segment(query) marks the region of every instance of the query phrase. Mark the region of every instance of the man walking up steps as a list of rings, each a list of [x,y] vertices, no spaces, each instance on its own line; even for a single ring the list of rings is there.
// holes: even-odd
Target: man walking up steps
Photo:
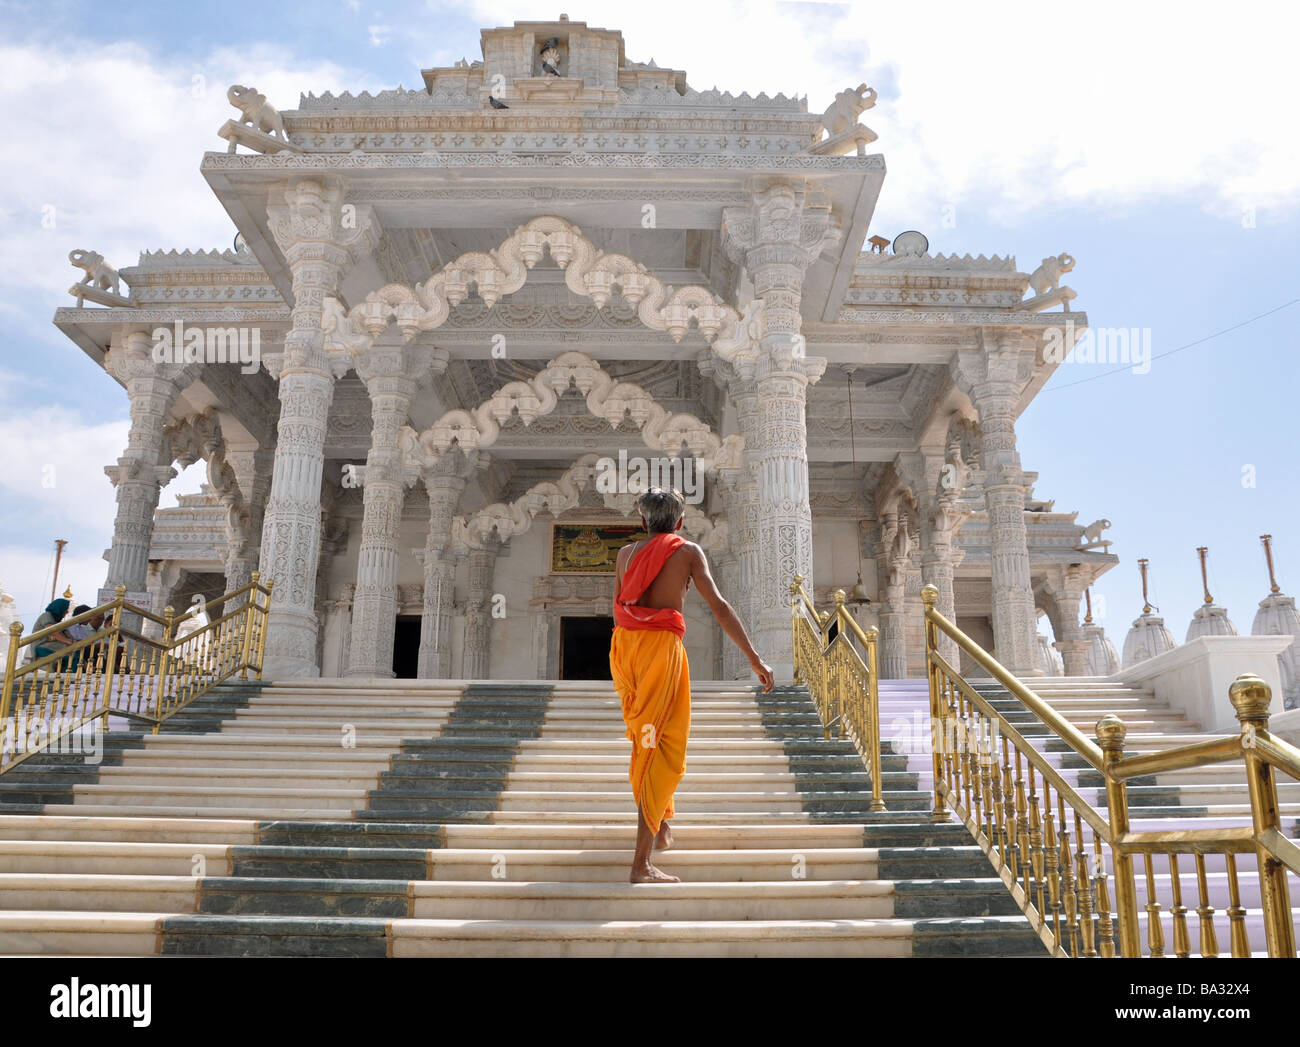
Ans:
[[[773,672],[752,646],[742,624],[713,581],[704,550],[679,535],[686,505],[678,491],[652,487],[636,503],[650,538],[624,547],[618,554],[614,606],[615,625],[610,652],[611,676],[621,700],[627,736],[633,745],[629,777],[638,811],[638,828],[630,882],[678,882],[678,878],[661,872],[650,861],[652,848],[667,849],[673,842],[668,820],[675,815],[673,796],[684,774],[690,719],[689,667],[684,645],[685,621],[682,612],[685,595],[692,579],[728,637],[740,647],[767,693],[774,686]]]

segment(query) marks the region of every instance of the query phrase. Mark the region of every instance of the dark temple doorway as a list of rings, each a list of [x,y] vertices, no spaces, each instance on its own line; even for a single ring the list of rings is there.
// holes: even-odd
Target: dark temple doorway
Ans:
[[[421,624],[421,615],[399,615],[396,620],[393,651],[393,670],[396,678],[417,679]]]
[[[561,617],[559,677],[566,680],[610,680],[609,651],[614,623],[612,617]]]

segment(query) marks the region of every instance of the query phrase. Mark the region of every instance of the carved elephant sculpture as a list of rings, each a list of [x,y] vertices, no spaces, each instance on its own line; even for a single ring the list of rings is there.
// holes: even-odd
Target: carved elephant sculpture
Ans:
[[[1100,519],[1092,523],[1084,528],[1082,537],[1085,544],[1090,544],[1098,542],[1101,538],[1102,532],[1111,527],[1111,522],[1107,519]]]
[[[78,249],[69,253],[69,262],[86,272],[80,284],[93,286],[98,289],[120,295],[120,278],[118,273],[98,252]]]
[[[274,136],[287,143],[288,140],[280,113],[268,103],[266,96],[252,88],[233,84],[228,90],[227,95],[229,102],[243,114],[240,123],[250,125],[256,130]]]
[[[1063,253],[1057,256],[1045,258],[1042,263],[1031,275],[1029,279],[1029,285],[1036,295],[1041,295],[1057,291],[1060,285],[1060,279],[1063,274],[1071,271],[1075,265],[1075,259],[1067,253]]]
[[[863,83],[855,89],[847,88],[838,93],[831,105],[822,116],[822,124],[832,137],[843,133],[854,127],[861,112],[875,105],[877,92]]]

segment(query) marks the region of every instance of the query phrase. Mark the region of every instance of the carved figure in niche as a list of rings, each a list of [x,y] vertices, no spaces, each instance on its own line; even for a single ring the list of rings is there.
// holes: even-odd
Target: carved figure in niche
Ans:
[[[543,43],[540,55],[543,72],[548,75],[557,77],[561,75],[559,71],[560,54],[559,47],[559,38],[550,38]]]

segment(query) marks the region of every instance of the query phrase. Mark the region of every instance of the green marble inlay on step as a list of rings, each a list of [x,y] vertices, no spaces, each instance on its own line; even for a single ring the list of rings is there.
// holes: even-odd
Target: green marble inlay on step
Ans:
[[[199,912],[226,915],[268,915],[338,917],[375,917],[404,918],[410,914],[410,882],[406,880],[282,878],[204,878],[199,885]]]
[[[478,683],[468,685],[451,710],[438,738],[404,740],[389,770],[380,773],[379,789],[369,791],[365,809],[355,812],[358,820],[449,823],[482,823],[498,810],[508,777],[523,741],[539,738],[554,688],[548,684],[525,685]],[[467,753],[477,758],[467,761]]]
[[[217,956],[369,957],[387,956],[387,919],[262,916],[225,916],[200,914],[167,917],[162,920],[160,952],[164,955]]]
[[[1050,954],[1022,915],[997,917],[941,919],[935,918],[917,920],[913,926],[913,955],[919,957],[961,957],[1022,956],[1045,957]]]
[[[297,821],[269,821],[258,823],[256,830],[256,844],[267,846],[296,846],[342,848],[369,848],[435,849],[445,846],[445,831],[441,825],[422,823],[355,821],[351,822]]]

